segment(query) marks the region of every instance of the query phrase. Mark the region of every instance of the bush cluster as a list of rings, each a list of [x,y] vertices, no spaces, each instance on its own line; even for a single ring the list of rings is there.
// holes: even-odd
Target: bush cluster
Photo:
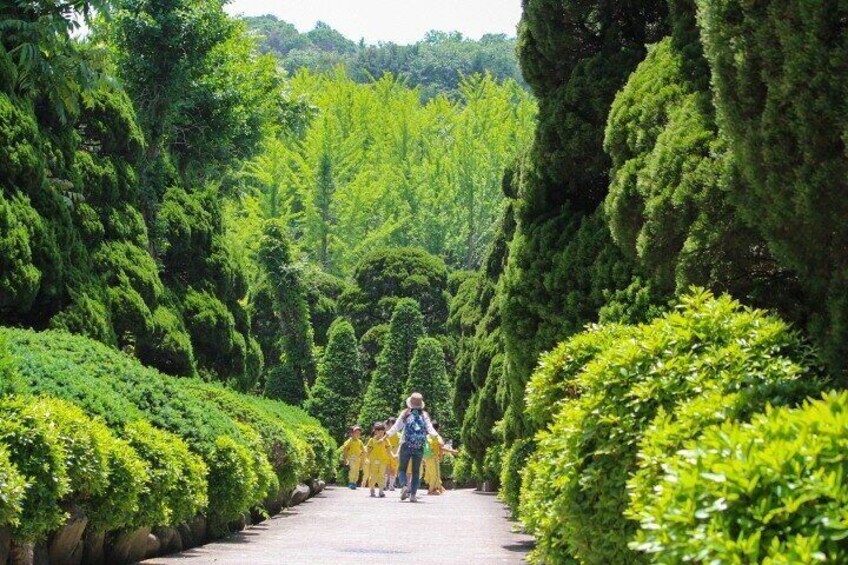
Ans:
[[[301,410],[272,400],[241,394],[212,383],[191,379],[175,380],[91,339],[54,331],[40,333],[5,328],[0,331],[0,377],[0,477],[0,527],[9,526],[16,540],[39,541],[63,524],[69,505],[81,508],[95,530],[103,532],[141,527],[176,526],[203,512],[209,517],[210,530],[219,535],[241,515],[281,496],[299,482],[330,476],[336,444],[320,424]]]
[[[769,404],[795,406],[823,386],[816,377],[813,353],[785,323],[760,311],[745,309],[728,297],[715,298],[708,292],[693,292],[674,311],[650,323],[626,328],[593,328],[569,341],[547,357],[530,384],[530,413],[541,422],[550,421],[546,429],[537,435],[538,447],[524,471],[520,510],[521,519],[538,537],[537,559],[547,563],[637,563],[647,558],[628,547],[637,531],[637,515],[655,495],[665,466],[686,443],[700,437],[709,426],[727,421],[746,421]],[[539,402],[554,407],[542,410]]]
[[[667,459],[663,478],[651,499],[638,508],[642,526],[632,547],[648,553],[658,563],[845,563],[848,559],[848,525],[844,519],[848,501],[848,393],[830,393],[820,400],[808,403],[800,409],[771,409],[754,417],[750,424],[730,423],[710,428],[695,442],[688,442],[685,449]]]

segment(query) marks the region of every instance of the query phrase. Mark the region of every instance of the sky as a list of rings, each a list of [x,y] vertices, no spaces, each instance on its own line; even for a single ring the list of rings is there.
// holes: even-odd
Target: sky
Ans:
[[[521,16],[521,0],[231,0],[226,10],[231,14],[240,14],[250,16],[272,14],[279,18],[292,23],[302,32],[311,30],[317,21],[323,21],[355,41],[364,38],[366,43],[389,42],[407,44],[419,41],[429,30],[458,31],[470,38],[479,39],[484,33],[502,33],[512,36],[516,36],[516,26]]]

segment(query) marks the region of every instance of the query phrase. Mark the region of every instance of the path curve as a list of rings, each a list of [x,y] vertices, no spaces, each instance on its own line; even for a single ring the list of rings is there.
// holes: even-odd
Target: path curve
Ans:
[[[321,495],[228,539],[172,556],[145,561],[149,565],[242,565],[313,565],[318,564],[341,565],[366,563],[370,565],[465,564],[521,564],[532,542],[530,537],[513,531],[515,523],[508,521],[508,512],[494,496],[481,495],[469,490],[450,491],[442,496],[423,496],[419,503],[399,502],[399,491],[387,493],[386,499],[371,499],[366,489],[352,490],[329,486]]]

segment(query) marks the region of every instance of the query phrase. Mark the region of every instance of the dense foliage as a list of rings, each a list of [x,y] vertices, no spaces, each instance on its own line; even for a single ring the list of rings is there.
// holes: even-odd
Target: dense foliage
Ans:
[[[711,429],[667,461],[661,486],[639,513],[643,527],[632,547],[646,552],[658,563],[712,562],[805,563],[823,562],[840,563],[848,559],[844,514],[848,498],[845,480],[846,467],[845,432],[848,421],[848,396],[832,393],[799,409],[773,409],[756,416],[750,424],[730,423]]]
[[[839,2],[807,3],[776,1],[753,5],[732,0],[716,2],[698,1],[704,48],[712,73],[716,106],[720,123],[729,140],[743,176],[749,184],[748,190],[734,192],[731,196],[738,204],[743,218],[760,232],[777,258],[799,277],[806,297],[811,332],[818,339],[829,362],[838,371],[845,371],[848,300],[846,290],[848,284],[845,246],[848,241],[845,166],[846,99],[843,95],[848,78],[845,68],[845,27],[840,21],[848,8]]]
[[[264,391],[266,396],[299,405],[305,400],[307,387],[313,383],[315,378],[315,362],[313,354],[313,331],[310,323],[308,305],[300,274],[293,260],[285,226],[278,220],[267,220],[265,225],[257,256],[265,275],[264,282],[271,296],[270,309],[263,314],[272,315],[278,320],[276,328],[270,332],[271,343],[266,347],[272,356],[268,359]]]
[[[278,497],[299,482],[332,473],[336,444],[318,422],[300,410],[271,400],[243,395],[217,385],[192,379],[176,380],[139,364],[135,359],[89,339],[58,332],[34,332],[4,329],[2,335],[12,357],[10,369],[21,376],[2,398],[4,419],[0,425],[0,451],[12,462],[11,490],[2,489],[3,524],[11,524],[16,538],[39,540],[63,522],[65,502],[79,505],[99,531],[111,531],[135,527],[177,525],[201,511],[208,512],[212,526],[220,535],[232,519],[271,498]],[[21,497],[15,472],[30,477]]]
[[[404,390],[409,378],[410,365],[420,339],[425,335],[424,320],[417,302],[409,298],[398,301],[395,307],[384,346],[378,358],[376,367],[371,376],[362,404],[358,421],[368,425],[395,415],[401,408],[404,395],[414,391]]]
[[[301,33],[291,24],[270,15],[245,18],[246,25],[259,34],[261,51],[278,55],[284,68],[291,74],[304,67],[315,72],[335,72],[340,66],[358,82],[369,82],[389,73],[399,77],[412,86],[420,87],[423,98],[431,98],[439,94],[455,95],[463,78],[476,74],[490,74],[501,82],[508,79],[522,82],[515,53],[515,40],[502,35],[488,34],[477,40],[465,38],[460,33],[429,32],[423,40],[410,45],[399,45],[391,42],[368,45],[347,38],[323,22],[318,22],[313,30]]]
[[[446,370],[444,351],[439,341],[431,337],[424,337],[419,340],[417,344],[409,366],[409,375],[404,387],[403,395],[410,392],[418,392],[423,394],[426,404],[426,408],[431,417],[441,423],[442,427],[441,433],[450,436],[453,429],[453,421],[450,400],[450,384]]]
[[[476,267],[493,235],[493,223],[503,205],[500,182],[503,169],[530,139],[535,107],[530,95],[513,82],[498,83],[490,77],[470,76],[461,83],[456,101],[440,97],[422,104],[417,92],[389,75],[369,84],[358,84],[343,74],[319,75],[302,71],[289,80],[290,95],[311,107],[304,128],[283,137],[266,139],[261,155],[246,166],[240,178],[247,203],[254,202],[259,210],[243,212],[242,223],[253,215],[278,218],[288,223],[294,240],[313,262],[335,275],[347,275],[376,247],[418,246],[455,266]]]
[[[535,401],[554,406],[555,415],[551,425],[537,436],[538,448],[525,471],[521,502],[521,518],[538,537],[537,558],[546,563],[567,563],[574,559],[587,563],[636,563],[640,557],[627,548],[638,525],[627,517],[630,500],[637,509],[658,483],[662,466],[689,440],[697,439],[708,426],[730,420],[746,420],[767,405],[795,405],[822,386],[811,373],[815,361],[809,349],[783,321],[742,307],[727,297],[716,299],[707,293],[695,293],[684,298],[679,309],[650,323],[626,330],[598,331],[576,337],[546,362],[558,364],[556,370],[546,366],[533,380]]]
[[[307,411],[319,420],[337,441],[343,441],[347,427],[353,424],[358,416],[366,385],[365,375],[360,360],[359,348],[353,327],[348,321],[338,318],[330,328],[328,342],[315,384],[310,390],[306,406]]]
[[[427,330],[434,333],[442,333],[447,316],[448,288],[448,270],[442,260],[419,248],[377,248],[367,254],[353,271],[354,284],[339,298],[340,306],[350,317],[361,333],[381,324],[388,323],[398,302],[403,299],[412,299],[419,303]]]

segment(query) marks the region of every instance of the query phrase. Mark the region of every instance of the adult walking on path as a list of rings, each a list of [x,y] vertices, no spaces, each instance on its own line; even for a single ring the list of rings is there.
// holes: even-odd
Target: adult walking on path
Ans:
[[[395,423],[386,433],[385,438],[391,437],[403,431],[400,447],[399,458],[400,482],[402,488],[401,502],[409,498],[412,502],[418,502],[417,493],[420,483],[420,470],[428,435],[437,438],[439,445],[443,443],[428,414],[424,411],[425,405],[423,395],[414,391],[406,400],[407,408],[400,413]],[[410,462],[412,466],[411,473],[407,472]]]

